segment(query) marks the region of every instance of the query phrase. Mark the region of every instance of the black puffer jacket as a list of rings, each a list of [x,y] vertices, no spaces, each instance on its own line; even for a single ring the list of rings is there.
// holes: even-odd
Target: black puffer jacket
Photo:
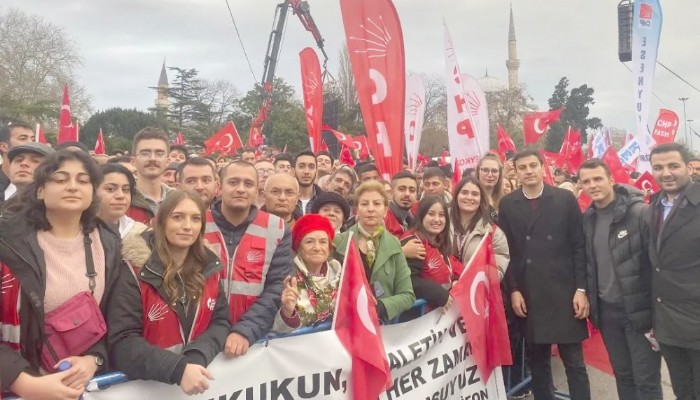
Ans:
[[[22,213],[0,217],[0,261],[8,266],[21,283],[20,336],[22,345],[22,352],[15,351],[4,345],[0,345],[0,377],[2,377],[2,389],[7,390],[21,372],[25,372],[38,375],[44,334],[44,299],[46,279],[46,267],[43,254],[37,240],[36,230],[27,224]],[[100,305],[103,315],[106,315],[106,305],[114,292],[113,288],[121,265],[121,241],[118,232],[106,224],[101,222],[97,226],[105,255],[105,276],[97,278],[105,280],[105,289]],[[85,353],[100,356],[107,361],[107,338],[105,337]]]
[[[632,187],[623,185],[614,185],[616,200],[613,211],[613,221],[610,226],[609,243],[613,260],[615,276],[621,290],[624,307],[633,329],[640,331],[647,331],[652,327],[651,300],[651,269],[648,253],[648,242],[649,234],[647,208],[644,202],[643,193]],[[600,308],[598,294],[598,270],[593,248],[593,237],[595,230],[596,212],[594,204],[585,211],[583,224],[586,241],[588,284],[591,322],[598,328],[600,320],[599,315]]]

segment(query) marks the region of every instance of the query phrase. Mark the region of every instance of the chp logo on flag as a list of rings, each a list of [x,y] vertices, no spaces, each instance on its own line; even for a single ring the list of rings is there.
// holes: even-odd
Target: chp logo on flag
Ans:
[[[638,23],[641,28],[651,28],[652,26],[653,8],[651,4],[642,3],[640,5],[640,9]]]

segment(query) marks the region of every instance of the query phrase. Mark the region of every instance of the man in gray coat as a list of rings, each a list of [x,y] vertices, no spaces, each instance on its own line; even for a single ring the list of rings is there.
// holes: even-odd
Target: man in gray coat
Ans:
[[[557,344],[565,367],[572,400],[590,400],[590,387],[587,373],[584,363],[581,343],[587,336],[586,322],[589,306],[586,294],[586,274],[585,241],[582,229],[582,218],[577,201],[571,192],[544,184],[542,158],[538,150],[523,150],[514,156],[514,165],[523,189],[510,193],[501,200],[499,211],[499,224],[508,239],[511,259],[506,275],[507,285],[514,313],[525,321],[535,400],[554,400],[551,370],[551,344]]]
[[[629,186],[613,184],[610,169],[602,160],[594,158],[586,161],[580,166],[579,177],[584,191],[594,203],[584,212],[584,231],[586,238],[587,270],[591,321],[601,332],[616,379],[618,398],[623,399],[638,400],[662,400],[660,377],[661,355],[652,346],[645,336],[652,328],[651,306],[651,270],[648,255],[648,225],[643,193]]]
[[[652,173],[661,190],[652,200],[649,253],[652,265],[653,328],[664,358],[667,364],[675,397],[680,400],[700,400],[700,184],[693,183],[689,167],[690,157],[688,151],[680,144],[670,143],[656,146],[651,152]]]

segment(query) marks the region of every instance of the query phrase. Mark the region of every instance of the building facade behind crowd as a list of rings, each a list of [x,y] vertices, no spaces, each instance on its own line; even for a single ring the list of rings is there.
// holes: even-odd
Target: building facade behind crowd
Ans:
[[[553,171],[556,187],[544,184],[544,167],[539,151],[524,150],[505,163],[489,153],[453,187],[449,168],[429,165],[414,173],[404,170],[383,183],[373,162],[360,162],[355,168],[338,163],[330,153],[303,151],[293,156],[283,153],[268,159],[245,147],[236,156],[198,157],[179,145],[171,145],[166,132],[148,127],[135,134],[130,155],[92,161],[81,143],[63,143],[60,152],[34,142],[34,131],[25,123],[0,127],[0,152],[3,162],[0,172],[0,266],[4,271],[0,318],[3,328],[0,356],[3,388],[30,400],[51,393],[76,398],[95,374],[119,368],[132,379],[149,379],[180,385],[185,394],[203,394],[212,376],[206,367],[220,351],[232,357],[244,356],[249,347],[272,331],[285,332],[331,319],[345,250],[350,239],[357,244],[367,279],[377,299],[377,313],[384,324],[415,317],[414,299],[425,298],[430,308],[451,307],[450,289],[484,236],[492,234],[498,274],[504,279],[512,337],[524,336],[535,399],[554,399],[550,362],[552,344],[557,344],[565,366],[572,400],[591,398],[580,342],[587,337],[586,318],[599,328],[611,359],[619,398],[660,399],[660,354],[665,358],[677,398],[700,398],[700,276],[693,244],[700,229],[695,229],[700,192],[696,183],[700,164],[680,145],[660,145],[651,152],[652,172],[661,189],[647,207],[639,190],[612,182],[608,168],[601,160],[587,160],[575,177],[567,171]],[[56,372],[42,342],[51,313],[78,296],[88,296],[95,318],[105,322],[110,332],[97,330],[89,348],[70,349],[68,371]],[[575,197],[582,190],[594,202],[582,215]],[[651,349],[652,328],[662,352]]]

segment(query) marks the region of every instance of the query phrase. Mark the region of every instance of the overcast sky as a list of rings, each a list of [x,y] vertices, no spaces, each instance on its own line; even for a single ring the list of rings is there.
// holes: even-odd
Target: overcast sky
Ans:
[[[95,110],[117,107],[145,109],[152,106],[156,94],[147,87],[156,85],[164,56],[169,66],[199,69],[201,78],[230,80],[244,93],[252,87],[253,78],[246,63],[224,0],[0,0],[0,11],[13,6],[63,27],[75,42],[84,61],[79,76],[92,98]],[[540,108],[544,110],[555,85],[562,76],[568,76],[573,87],[586,83],[595,89],[596,103],[590,115],[600,117],[605,125],[626,128],[634,127],[632,74],[617,59],[617,0],[515,0],[513,4],[520,62],[520,79],[526,86]],[[447,19],[462,71],[481,78],[485,71],[507,83],[506,67],[509,1],[503,0],[394,0],[404,29],[407,71],[443,75],[444,66],[442,18]],[[700,88],[700,0],[667,0],[662,2],[664,19],[658,59],[695,86]],[[256,77],[261,78],[266,48],[277,0],[229,0]],[[692,124],[700,132],[700,94],[659,66],[656,70],[654,90],[661,100],[652,98],[650,124],[655,121],[659,108],[674,109],[683,121],[681,97],[688,97],[686,118],[698,120]],[[345,39],[338,0],[309,0],[312,14],[326,42],[330,71],[337,76],[337,55]],[[315,47],[312,36],[304,30],[296,17],[290,15],[277,73],[295,86],[300,97],[298,52],[306,46]]]

